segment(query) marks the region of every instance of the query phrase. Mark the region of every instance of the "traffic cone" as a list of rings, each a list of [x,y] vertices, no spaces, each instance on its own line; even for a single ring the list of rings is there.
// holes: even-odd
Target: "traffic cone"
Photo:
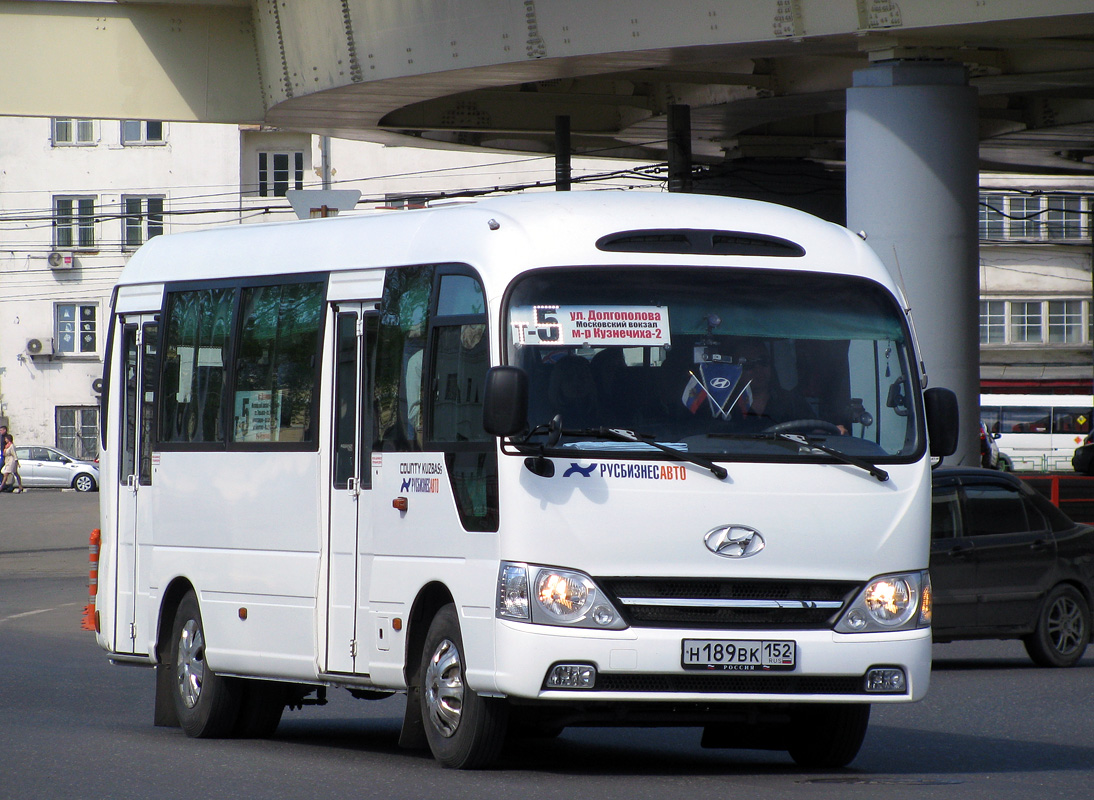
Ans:
[[[89,631],[97,631],[95,610],[96,604],[98,569],[99,552],[101,541],[101,529],[93,529],[89,538],[89,604],[84,608],[81,629]]]

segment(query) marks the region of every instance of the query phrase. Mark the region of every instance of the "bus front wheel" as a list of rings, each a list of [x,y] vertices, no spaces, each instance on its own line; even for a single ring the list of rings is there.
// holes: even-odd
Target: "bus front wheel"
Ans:
[[[199,607],[194,592],[188,592],[183,598],[175,614],[168,665],[173,672],[173,701],[179,723],[188,736],[199,738],[218,738],[232,735],[239,717],[241,697],[236,681],[216,675],[206,662],[206,645]]]
[[[508,706],[503,699],[481,697],[466,685],[464,656],[465,652],[455,606],[449,603],[440,609],[430,625],[425,641],[419,679],[422,718],[429,747],[435,758],[445,766],[461,769],[475,769],[489,766],[498,756],[504,742],[508,717]]]
[[[852,761],[860,750],[868,727],[870,712],[870,704],[819,704],[799,706],[792,715],[790,755],[798,765],[811,769],[834,768],[844,767]]]

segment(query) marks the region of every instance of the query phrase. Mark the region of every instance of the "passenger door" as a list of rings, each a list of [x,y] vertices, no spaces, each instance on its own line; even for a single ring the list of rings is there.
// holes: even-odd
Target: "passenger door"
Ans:
[[[1050,585],[1055,564],[1055,540],[1044,517],[1023,498],[1018,487],[988,480],[962,479],[968,530],[976,544],[977,581],[980,598],[977,621],[978,628],[1004,631],[1029,628],[1035,619],[1040,599]]]
[[[372,511],[371,470],[372,404],[372,356],[378,317],[374,310],[375,303],[343,303],[334,307],[334,403],[332,413],[332,452],[328,541],[326,671],[331,672],[356,673],[360,664],[367,664],[367,642],[361,639],[369,635],[367,577],[369,564],[363,563],[372,549],[369,522]]]
[[[158,366],[157,352],[159,328],[158,320],[153,315],[128,315],[120,318],[124,383],[121,394],[121,416],[119,471],[115,477],[103,476],[103,481],[114,481],[118,497],[117,589],[114,640],[116,650],[121,653],[133,653],[137,639],[147,640],[146,632],[137,630],[141,620],[140,607],[147,599],[148,583],[141,578],[145,552],[152,542],[152,431],[155,383]]]
[[[978,599],[974,541],[965,533],[959,490],[956,480],[936,479],[933,487],[930,570],[934,600],[933,627],[939,639],[944,639],[948,634],[975,628]]]

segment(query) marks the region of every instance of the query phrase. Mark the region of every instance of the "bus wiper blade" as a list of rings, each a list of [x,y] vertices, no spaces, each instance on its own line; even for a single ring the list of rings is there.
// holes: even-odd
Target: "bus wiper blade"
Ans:
[[[723,467],[709,460],[663,444],[657,441],[654,436],[625,429],[609,428],[601,427],[597,428],[569,431],[564,431],[565,435],[578,436],[593,436],[614,441],[643,443],[663,452],[675,460],[691,463],[707,469],[719,480],[725,479],[728,475],[728,471]]]
[[[871,462],[864,459],[848,455],[836,449],[827,446],[800,434],[780,433],[770,434],[778,441],[788,442],[798,446],[803,446],[823,452],[841,462],[858,467],[868,472],[882,482],[888,481],[889,474]]]

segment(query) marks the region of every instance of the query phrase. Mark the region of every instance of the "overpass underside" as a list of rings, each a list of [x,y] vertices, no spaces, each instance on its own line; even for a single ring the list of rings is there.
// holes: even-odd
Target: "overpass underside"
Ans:
[[[103,3],[39,0],[0,3],[0,114],[261,123],[342,137],[397,143],[552,152],[557,116],[569,116],[573,154],[592,153],[663,161],[667,153],[666,115],[673,104],[690,107],[692,156],[701,165],[743,158],[803,158],[841,163],[845,156],[845,93],[856,70],[890,59],[962,63],[977,91],[977,129],[982,167],[1073,171],[1094,169],[1094,13],[1088,1],[1064,0],[939,3],[935,0],[718,0],[672,3],[661,0],[341,0],[207,0]]]

